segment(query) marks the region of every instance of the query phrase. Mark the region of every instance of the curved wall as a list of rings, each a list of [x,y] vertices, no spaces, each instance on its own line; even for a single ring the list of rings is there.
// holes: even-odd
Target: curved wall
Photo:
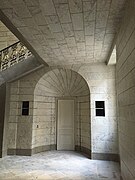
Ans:
[[[118,160],[118,133],[116,109],[116,102],[115,79],[115,66],[107,66],[103,63],[80,65],[67,66],[66,69],[71,69],[77,72],[84,78],[88,85],[90,90],[90,106],[91,132],[91,143],[92,159]],[[30,142],[28,147],[25,146],[26,152],[32,152],[27,150],[28,148],[32,149],[32,147],[37,147],[36,143],[32,140],[31,136],[34,137],[34,133],[32,134],[33,128],[38,129],[36,123],[33,123],[37,117],[33,117],[34,110],[32,109],[36,109],[36,104],[32,103],[37,99],[39,102],[39,97],[33,95],[36,86],[39,79],[43,77],[45,73],[46,73],[53,69],[48,68],[44,68],[35,72],[24,77],[17,81],[10,84],[11,88],[10,89],[10,98],[9,102],[10,106],[9,127],[8,131],[10,142],[8,147],[11,154],[13,154],[14,149],[16,149],[18,143],[19,147],[23,149],[23,144],[28,144],[24,142]],[[95,101],[105,101],[105,117],[95,117]],[[30,101],[30,117],[25,117],[21,116],[21,101],[26,99]],[[44,100],[52,102],[54,97],[48,97]],[[85,109],[81,114],[86,114]],[[54,138],[52,144],[56,144]],[[19,130],[17,130],[17,126],[19,126]],[[20,135],[25,133],[25,136]],[[52,111],[54,106],[52,105]],[[39,95],[41,92],[39,90]],[[37,118],[37,122],[39,121]],[[31,133],[31,135],[28,134]]]
[[[77,73],[71,70],[67,69],[55,69],[50,71],[41,77],[36,86],[34,92],[34,101],[33,124],[33,131],[32,145],[33,153],[42,151],[43,150],[47,150],[56,149],[56,144],[57,144],[56,140],[57,134],[56,126],[57,122],[57,100],[62,98],[67,99],[74,99],[75,103],[75,149],[82,151],[90,155],[91,149],[90,147],[91,143],[91,138],[90,115],[90,110],[89,106],[90,100],[90,95],[89,88],[85,80]]]
[[[89,88],[85,80],[78,73],[68,69],[59,69],[49,70],[43,69],[36,72],[32,75],[29,75],[23,78],[19,81],[17,81],[11,84],[10,95],[10,106],[9,127],[9,131],[8,154],[23,154],[28,155],[46,150],[56,149],[56,123],[57,117],[56,115],[57,111],[56,102],[58,98],[70,98],[75,100],[75,149],[90,154],[91,150],[91,139],[90,116],[90,95]],[[30,101],[30,111],[29,116],[21,116],[21,105],[22,101]]]

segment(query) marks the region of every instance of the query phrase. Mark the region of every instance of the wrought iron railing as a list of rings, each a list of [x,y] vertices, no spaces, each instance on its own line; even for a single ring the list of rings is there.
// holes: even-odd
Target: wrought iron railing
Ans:
[[[10,46],[0,51],[0,69],[1,71],[5,70],[14,65],[26,59],[33,54],[19,41],[20,42],[17,42]]]

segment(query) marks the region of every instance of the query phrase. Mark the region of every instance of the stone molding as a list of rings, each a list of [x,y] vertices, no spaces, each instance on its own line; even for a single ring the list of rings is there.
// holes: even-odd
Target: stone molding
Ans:
[[[120,162],[120,158],[118,154],[104,153],[92,153],[92,159],[99,160],[104,160],[111,161]]]
[[[81,152],[82,153],[87,156],[87,157],[91,159],[91,150],[85,147],[76,145],[75,147],[75,151]]]
[[[34,154],[46,151],[52,150],[56,150],[56,144],[52,144],[54,145],[47,145],[31,148],[33,149],[8,149],[7,154],[8,155],[15,155],[26,156],[30,156]]]

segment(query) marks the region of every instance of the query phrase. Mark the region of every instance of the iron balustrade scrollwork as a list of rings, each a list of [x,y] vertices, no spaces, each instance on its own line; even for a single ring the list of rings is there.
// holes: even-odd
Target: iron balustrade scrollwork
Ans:
[[[19,42],[17,42],[10,46],[0,51],[0,69],[1,71],[5,70],[18,63],[26,59],[32,55],[32,53],[26,48],[27,47],[23,45],[23,42],[22,44],[19,40]]]

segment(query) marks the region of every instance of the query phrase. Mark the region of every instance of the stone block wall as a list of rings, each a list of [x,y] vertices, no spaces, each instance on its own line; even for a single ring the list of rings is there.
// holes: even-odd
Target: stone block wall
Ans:
[[[88,117],[90,122],[90,118],[89,113],[90,109],[89,106],[86,108],[90,99],[88,95],[84,97],[80,95],[85,94],[89,94],[88,87],[85,85],[84,80],[81,76],[76,73],[69,70],[54,70],[54,73],[52,71],[46,74],[46,69],[42,69],[19,80],[15,82],[11,83],[10,90],[10,104],[9,127],[8,154],[13,154],[20,153],[20,156],[24,152],[25,155],[33,154],[42,151],[56,149],[56,140],[57,136],[56,131],[57,116],[56,118],[57,104],[57,99],[62,98],[69,98],[78,99],[77,103],[78,102],[87,103],[81,106],[80,111],[81,114],[78,116],[75,112],[75,119],[80,116],[80,117],[85,116],[85,117],[82,121]],[[30,109],[29,116],[21,116],[21,109],[22,101],[30,101]],[[89,135],[86,139],[80,135],[81,140],[83,144],[83,148],[90,151],[90,132]],[[82,134],[86,129],[82,124],[81,128]],[[69,94],[69,89],[73,90]],[[85,110],[88,111],[84,116]],[[56,78],[54,75],[56,72]],[[74,107],[77,109],[77,106]]]
[[[77,106],[77,100],[79,97],[83,99],[83,97],[81,97],[81,94],[89,94],[89,91],[87,85],[83,82],[85,82],[83,78],[79,75],[77,73],[73,72],[70,70],[54,69],[43,76],[38,82],[35,89],[34,94],[34,107],[33,122],[34,126],[33,133],[33,145],[34,151],[42,151],[42,149],[46,150],[57,149],[57,133],[56,135],[57,127],[57,100],[60,99],[70,99],[68,98],[75,100],[75,131],[76,133],[77,122],[76,120],[78,115]],[[88,95],[87,97],[87,101],[91,101]],[[90,142],[90,136],[89,136],[87,140],[88,141]],[[88,111],[90,111],[89,106],[87,107]],[[91,146],[87,147],[90,152],[90,147]],[[79,150],[81,149],[75,148]],[[76,138],[75,141],[77,141]]]
[[[32,155],[32,139],[33,121],[34,101],[34,90],[37,83],[39,79],[42,75],[42,69],[38,75],[38,73],[34,73],[24,77],[19,80],[9,83],[10,88],[9,97],[9,108],[8,127],[8,154],[28,155]],[[22,105],[22,101],[29,101],[29,116],[22,116],[22,111],[21,113]]]
[[[19,41],[11,31],[0,21],[0,50],[1,50],[13,44],[18,41]]]
[[[73,93],[71,97],[76,98],[78,97],[81,98],[76,101],[80,103],[80,114],[76,114],[76,121],[82,120],[85,122],[81,122],[81,127],[85,128],[80,131],[76,123],[76,132],[80,134],[84,136],[80,138],[78,134],[78,140],[76,140],[76,145],[80,147],[80,142],[85,149],[89,147],[92,153],[92,158],[97,159],[118,160],[118,144],[117,135],[118,137],[117,128],[116,103],[115,80],[115,66],[107,66],[103,63],[100,63],[91,65],[91,64],[79,66],[75,65],[71,67],[65,67],[66,69],[70,68],[74,71],[78,72],[83,78],[81,78],[77,74],[73,75],[71,71],[63,70],[58,70],[50,71],[51,74],[45,73],[51,70],[44,68],[33,73],[23,78],[18,81],[19,85],[19,90],[14,94],[11,93],[11,103],[13,97],[18,97],[18,94],[22,99],[17,100],[19,103],[26,98],[28,100],[29,100],[32,107],[32,116],[28,120],[30,124],[32,138],[30,146],[32,153],[38,152],[42,150],[49,149],[47,150],[56,148],[56,126],[55,128],[56,120],[56,115],[54,110],[56,107],[55,98],[71,96],[71,92],[69,96],[69,90]],[[95,101],[105,101],[105,117],[95,117]],[[9,127],[12,125],[11,118],[16,119],[17,118],[20,122],[12,124],[16,126],[21,122],[27,122],[24,120],[22,120],[23,117],[17,115],[13,118],[14,115],[10,115],[9,120]],[[83,77],[87,82],[90,89],[90,96],[88,101],[83,97],[88,95],[88,90],[84,87],[85,83],[84,82]],[[89,131],[91,135],[89,138],[88,132],[86,128],[86,124],[91,127]],[[76,104],[77,112],[78,110],[78,105]],[[47,134],[49,138],[45,139]],[[15,82],[10,85],[14,84],[18,82]],[[19,110],[19,105],[17,109]]]
[[[32,141],[32,145],[33,153],[40,152],[45,150],[49,150],[56,149],[56,112],[55,108],[56,104],[55,97],[48,97],[44,95],[36,94],[35,95],[34,103],[33,122]],[[36,91],[35,93],[37,93]]]
[[[87,154],[91,157],[91,127],[90,110],[90,97],[88,96],[79,96],[81,97],[77,97],[77,111],[76,124],[75,122],[76,126],[76,139],[75,137],[76,143],[76,148],[81,151]]]
[[[4,83],[1,87],[0,85],[0,158],[4,156],[5,156],[6,152],[5,144],[6,138],[2,135],[5,134],[5,128],[6,122],[4,121],[5,113],[5,107],[4,109],[6,102],[6,86]]]
[[[117,74],[117,94],[119,111],[119,147],[120,151],[121,167],[122,176],[124,180],[131,180],[135,179],[135,1],[133,0],[128,0],[126,6],[126,12],[118,35],[116,44],[117,60],[116,72]]]
[[[34,97],[32,89],[34,90],[33,87],[34,87],[34,83],[30,83],[24,79],[22,81],[18,81],[11,83],[10,88],[10,97],[9,101],[10,105],[9,117],[8,124],[8,154],[16,154],[20,155],[22,154],[29,155],[31,154],[32,140],[32,134],[33,114],[33,101]],[[30,106],[29,112],[29,116],[22,116],[21,107],[22,109],[22,101],[28,101],[30,102],[29,106]]]
[[[119,161],[118,138],[118,126],[116,110],[116,99],[115,78],[115,66],[113,65],[107,66],[103,63],[96,63],[94,64],[89,64],[81,66],[75,66],[74,65],[73,70],[75,69],[86,81],[87,82],[90,89],[90,105],[91,127],[91,142],[92,158],[95,159],[102,159]],[[97,117],[95,114],[95,101],[105,101],[105,117]]]

